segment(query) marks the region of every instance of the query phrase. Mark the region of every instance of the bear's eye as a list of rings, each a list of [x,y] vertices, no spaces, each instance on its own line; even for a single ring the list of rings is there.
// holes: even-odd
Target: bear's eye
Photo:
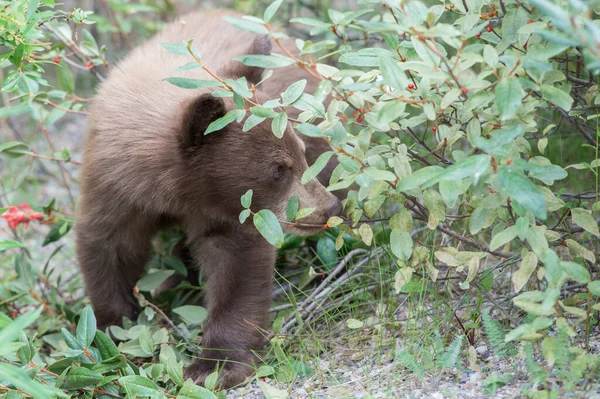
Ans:
[[[280,181],[284,178],[285,174],[286,167],[283,165],[278,165],[273,173],[273,179],[276,181]]]

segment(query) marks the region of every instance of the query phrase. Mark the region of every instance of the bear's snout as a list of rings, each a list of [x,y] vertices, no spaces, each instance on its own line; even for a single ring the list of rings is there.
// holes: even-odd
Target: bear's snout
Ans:
[[[326,222],[330,217],[340,215],[340,214],[342,210],[342,205],[341,201],[337,198],[334,198],[331,205],[325,213],[325,218]]]

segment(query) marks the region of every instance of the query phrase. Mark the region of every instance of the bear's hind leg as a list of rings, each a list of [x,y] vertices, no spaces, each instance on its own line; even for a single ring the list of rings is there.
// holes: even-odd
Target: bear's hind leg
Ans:
[[[133,294],[133,288],[143,273],[151,252],[151,240],[157,230],[158,224],[157,219],[144,215],[141,211],[125,215],[114,212],[110,218],[107,214],[95,214],[91,212],[81,212],[76,228],[77,254],[87,293],[92,301],[99,328],[104,329],[111,325],[120,325],[123,315],[134,320],[138,311],[138,306]]]
[[[206,281],[206,292],[205,297],[209,315],[202,340],[203,351],[197,360],[185,370],[185,378],[192,378],[198,384],[202,384],[207,376],[218,369],[220,386],[228,388],[241,383],[253,373],[255,357],[252,351],[261,349],[264,343],[260,329],[266,328],[271,295],[272,275],[276,257],[275,248],[269,244],[255,231],[243,231],[239,226],[221,227],[200,237],[189,234],[192,253],[202,267],[203,277]]]

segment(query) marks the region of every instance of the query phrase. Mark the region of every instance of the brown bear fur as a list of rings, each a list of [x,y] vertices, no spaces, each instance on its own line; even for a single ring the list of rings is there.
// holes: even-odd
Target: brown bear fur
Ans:
[[[254,190],[252,210],[269,209],[284,221],[286,201],[293,195],[299,196],[300,207],[316,207],[315,212],[302,221],[319,226],[340,210],[340,201],[315,180],[302,186],[300,179],[307,167],[304,144],[289,125],[282,139],[273,136],[269,120],[244,133],[235,121],[219,132],[203,135],[207,125],[234,107],[231,99],[211,96],[212,89],[186,90],[164,82],[164,78],[176,76],[204,79],[214,79],[202,69],[175,73],[176,68],[190,61],[190,57],[172,54],[158,44],[192,39],[202,54],[204,64],[218,75],[229,78],[245,77],[250,83],[257,83],[263,71],[231,60],[236,56],[249,53],[268,54],[271,46],[268,37],[242,32],[223,20],[222,12],[189,15],[166,27],[164,31],[135,50],[115,68],[96,96],[91,113],[91,129],[86,145],[82,175],[82,191],[76,227],[77,253],[87,292],[91,299],[101,328],[121,322],[123,316],[136,318],[137,306],[131,290],[143,273],[151,252],[151,239],[161,229],[176,225],[184,229],[192,256],[207,282],[206,302],[209,314],[202,341],[204,350],[199,359],[185,370],[185,375],[200,383],[217,368],[221,369],[220,384],[227,388],[241,382],[252,373],[253,351],[262,348],[263,340],[256,326],[266,329],[275,249],[260,236],[250,220],[241,225],[237,217],[242,210],[240,198],[249,188]],[[316,233],[315,227],[284,226],[284,231],[305,235]],[[257,90],[260,103],[279,94]],[[285,87],[302,77],[291,76],[281,87]]]

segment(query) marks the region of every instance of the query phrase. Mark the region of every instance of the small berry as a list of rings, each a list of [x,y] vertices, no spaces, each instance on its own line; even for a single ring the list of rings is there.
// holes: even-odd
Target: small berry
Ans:
[[[488,13],[488,17],[491,18],[495,16],[495,11],[491,11],[493,12]]]
[[[449,6],[450,9],[454,9],[455,8],[455,4],[453,3],[452,2]]]
[[[476,36],[479,40],[480,39],[482,35],[481,33],[477,33]]]
[[[357,122],[360,123],[363,121],[362,115],[361,117],[360,115],[357,119]]]
[[[411,82],[408,86],[409,91],[410,90],[414,90],[415,89],[415,85],[412,83]]]
[[[492,29],[491,25],[489,25],[486,27],[486,31],[489,33],[491,33],[493,31],[493,27]]]
[[[469,90],[465,87],[463,87],[462,90],[463,93],[467,94]]]
[[[487,20],[488,17],[487,14],[483,14],[481,17],[481,19],[486,20]]]
[[[328,224],[324,224],[323,229],[328,229],[329,228]]]
[[[528,48],[528,44],[526,42],[523,46],[524,49],[527,49]]]
[[[432,129],[433,132],[436,132],[437,130],[437,126],[433,126]]]
[[[355,118],[357,117],[357,112],[356,111],[352,113],[352,117]]]
[[[497,193],[496,192],[494,189],[490,188],[488,188],[490,193],[493,194]]]
[[[494,16],[498,16],[499,14],[500,13],[496,10],[495,12],[494,10]]]
[[[53,61],[55,64],[59,64],[60,62],[60,56],[58,55],[56,55],[53,60]]]
[[[92,64],[92,63],[88,61],[88,62],[85,63],[85,67],[89,69],[91,69],[93,65]]]
[[[534,22],[533,20],[529,19],[528,21],[527,19],[527,24],[530,24]]]

